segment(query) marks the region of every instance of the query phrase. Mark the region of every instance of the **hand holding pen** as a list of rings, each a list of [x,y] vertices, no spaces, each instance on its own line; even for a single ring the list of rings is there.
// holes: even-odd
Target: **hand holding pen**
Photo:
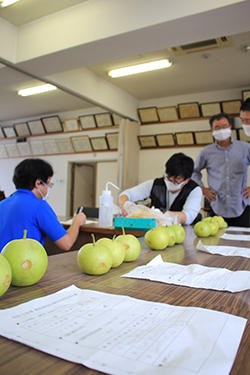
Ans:
[[[73,218],[73,222],[76,221],[81,225],[85,224],[86,222],[86,216],[83,212],[83,206],[79,206],[81,207],[78,207],[74,214]]]

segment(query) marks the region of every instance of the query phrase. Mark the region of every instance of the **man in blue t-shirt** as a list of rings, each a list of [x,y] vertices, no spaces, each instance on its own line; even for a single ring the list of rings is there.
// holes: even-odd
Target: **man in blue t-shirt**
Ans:
[[[47,235],[60,249],[69,250],[76,240],[78,235],[80,226],[86,222],[86,216],[82,213],[77,214],[74,218],[71,227],[67,230],[62,226],[53,210],[46,201],[49,191],[52,186],[51,178],[53,175],[53,170],[50,164],[41,159],[26,159],[17,165],[14,172],[13,181],[17,190],[9,197],[0,202],[0,252],[9,241],[23,238],[24,230],[27,229],[27,238],[37,239],[43,246]]]

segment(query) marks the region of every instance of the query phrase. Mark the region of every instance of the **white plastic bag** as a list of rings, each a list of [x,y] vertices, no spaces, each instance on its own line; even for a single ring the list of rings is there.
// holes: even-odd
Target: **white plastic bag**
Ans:
[[[128,201],[126,201],[124,205],[124,208],[127,213],[127,217],[138,218],[152,218],[157,220],[157,225],[165,225],[167,226],[179,223],[178,219],[178,215],[174,214],[173,214],[169,211],[162,213],[159,209],[152,207],[150,208],[143,205],[138,205],[132,202]]]

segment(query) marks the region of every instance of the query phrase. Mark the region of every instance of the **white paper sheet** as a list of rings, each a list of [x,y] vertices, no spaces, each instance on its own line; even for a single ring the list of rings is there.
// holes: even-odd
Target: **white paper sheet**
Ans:
[[[250,232],[250,228],[244,227],[235,227],[229,226],[231,227],[226,228],[226,231],[237,231]]]
[[[232,271],[222,268],[209,267],[197,264],[183,265],[165,262],[162,259],[160,254],[153,261],[153,266],[151,262],[146,265],[137,267],[128,273],[121,276],[124,277],[145,279],[167,283],[197,288],[201,288],[235,292],[250,289],[250,271]],[[155,263],[157,259],[158,264]]]
[[[240,256],[248,258],[250,258],[250,248],[239,247],[229,246],[218,246],[220,245],[213,246],[209,246],[205,245],[200,241],[199,241],[196,247],[199,250],[213,254],[218,254],[226,256]]]
[[[250,235],[234,234],[229,234],[225,233],[219,238],[228,240],[245,241],[250,241]]]
[[[73,220],[72,218],[67,220],[63,221],[65,220],[60,220],[60,223],[63,225],[72,225],[72,220]],[[97,223],[97,221],[89,220],[87,218],[86,223],[86,224]]]
[[[194,307],[181,307],[160,303],[151,302],[120,295],[116,295],[81,289],[72,286],[51,295],[28,302],[15,307],[0,311],[0,331],[2,336],[15,340],[45,352],[70,361],[83,364],[88,367],[110,374],[117,375],[208,375],[214,374],[228,375],[232,366],[246,323],[246,319],[220,312]]]

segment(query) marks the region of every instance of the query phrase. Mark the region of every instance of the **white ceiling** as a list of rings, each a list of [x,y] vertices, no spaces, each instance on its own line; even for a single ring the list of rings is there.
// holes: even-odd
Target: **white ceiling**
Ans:
[[[38,19],[42,17],[59,11],[83,2],[88,0],[21,0],[8,7],[0,8],[0,17],[6,20],[12,24],[18,26],[24,25],[24,24]]]
[[[58,17],[64,16],[66,20],[75,15],[71,21],[77,25],[76,11],[83,12],[83,21],[91,5],[96,10],[85,29],[80,42],[70,44],[70,33],[65,24],[64,33],[61,37],[60,48],[16,61],[7,58],[2,52],[0,39],[0,62],[8,64],[0,69],[0,123],[4,124],[41,115],[92,107],[98,105],[126,115],[126,108],[122,106],[127,99],[129,105],[133,102],[138,106],[140,102],[147,99],[243,87],[250,87],[250,52],[245,52],[244,47],[250,44],[250,26],[249,21],[250,1],[220,1],[224,3],[237,3],[206,11],[194,12],[187,16],[160,22],[151,27],[140,25],[132,30],[129,23],[127,32],[118,31],[107,37],[105,33],[109,25],[105,25],[106,10],[105,5],[113,6],[114,12],[112,27],[119,29],[122,25],[118,14],[123,11],[122,6],[133,5],[133,16],[139,16],[138,10],[142,0],[128,1],[122,4],[122,0],[22,0],[8,8],[0,9],[0,26],[13,26],[12,32],[24,33],[30,26],[39,28],[43,22],[52,23]],[[106,73],[113,68],[154,59],[168,56],[173,62],[172,68],[122,78],[112,79]],[[232,45],[225,48],[203,51],[175,57],[169,48],[194,41],[203,40],[232,34]],[[28,98],[19,97],[16,93],[18,89],[35,85],[43,80],[56,83],[62,90],[52,92]],[[84,41],[91,32],[92,21],[96,28],[96,32],[104,35],[91,42]],[[100,98],[104,85],[115,105],[109,103],[107,98]],[[100,11],[103,16],[103,20],[93,18]],[[163,0],[154,0],[154,5],[163,4]],[[194,6],[200,2],[190,0],[189,4]],[[58,27],[51,39],[56,38]],[[44,51],[48,46],[40,44]],[[44,43],[50,45],[48,38]],[[77,38],[82,33],[80,29]],[[18,41],[22,40],[20,34]]]

